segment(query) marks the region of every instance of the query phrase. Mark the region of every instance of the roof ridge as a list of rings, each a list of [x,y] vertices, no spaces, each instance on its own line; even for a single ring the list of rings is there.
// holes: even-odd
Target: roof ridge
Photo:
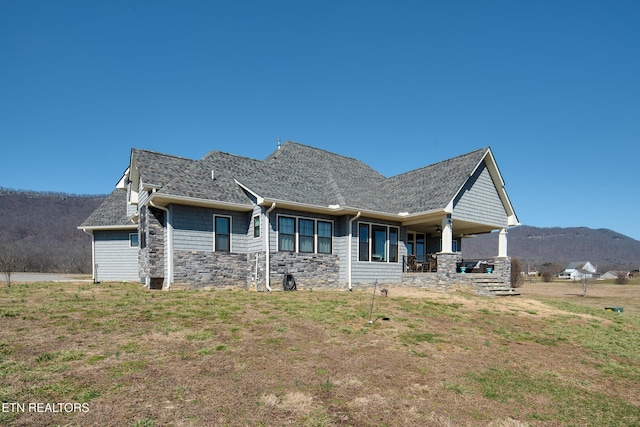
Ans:
[[[164,153],[158,151],[146,149],[136,148],[131,148],[132,152],[134,151],[139,152],[143,152],[147,153],[160,155],[166,157],[170,157],[183,160],[198,161],[191,158]]]
[[[481,148],[453,157],[449,158],[427,165],[420,167],[404,172],[389,177],[386,179],[390,179],[403,176],[412,173],[436,166],[447,162],[451,162],[459,159],[465,157],[470,156],[477,153],[482,151],[486,153],[490,149],[489,145],[485,147]]]
[[[210,157],[211,156],[215,154],[221,154],[232,157],[241,159],[250,160],[258,162],[262,162],[262,160],[256,159],[252,157],[244,156],[227,152],[218,150],[211,150],[200,159],[196,161],[200,161]]]

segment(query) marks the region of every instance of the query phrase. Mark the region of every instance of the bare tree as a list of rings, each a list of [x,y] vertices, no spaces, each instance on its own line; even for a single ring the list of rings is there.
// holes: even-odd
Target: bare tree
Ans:
[[[579,270],[580,276],[580,282],[582,290],[582,296],[585,298],[589,290],[595,282],[595,281],[594,277],[592,273],[584,270]]]
[[[6,280],[8,286],[11,286],[11,274],[15,271],[18,260],[18,253],[12,245],[7,244],[3,244],[0,248],[0,272],[4,273]]]
[[[523,281],[522,270],[522,265],[519,258],[512,258],[511,263],[511,271],[510,275],[511,285],[514,289],[521,285]]]

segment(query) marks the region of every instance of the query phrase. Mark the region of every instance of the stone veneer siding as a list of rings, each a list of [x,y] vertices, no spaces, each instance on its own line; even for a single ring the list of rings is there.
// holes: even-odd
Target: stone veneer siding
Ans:
[[[497,283],[510,286],[511,257],[494,257],[494,269],[491,274],[483,273],[476,273],[464,274],[456,272],[456,263],[460,261],[461,257],[457,254],[437,254],[438,271],[433,273],[402,273],[402,285],[420,287],[438,291],[449,291],[455,289],[464,289],[478,294],[479,288],[477,284],[485,279],[490,278],[492,283]]]
[[[261,291],[265,291],[265,256],[264,252],[242,254],[236,253],[182,250],[174,253],[174,286],[192,289],[207,289],[230,288]],[[339,263],[337,255],[276,252],[271,254],[270,265],[271,287],[275,292],[283,289],[282,285],[285,273],[288,272],[293,275],[299,289],[339,289]]]
[[[191,289],[207,289],[226,288],[247,289],[252,280],[255,268],[255,255],[224,252],[198,251],[183,250],[174,252],[174,283],[184,285]]]
[[[288,272],[293,275],[298,289],[336,289],[340,288],[339,277],[339,259],[337,255],[331,254],[316,254],[281,252],[275,252],[271,254],[270,267],[271,267],[270,274],[271,288],[274,290],[283,290],[282,286],[285,272]]]
[[[144,279],[149,278],[150,283],[153,283],[153,287],[157,287],[157,283],[162,283],[164,278],[164,230],[165,212],[159,209],[144,206],[141,210],[141,216],[144,216],[143,222],[145,228],[141,228],[140,232],[145,234],[146,247],[140,249],[139,254],[140,277]]]

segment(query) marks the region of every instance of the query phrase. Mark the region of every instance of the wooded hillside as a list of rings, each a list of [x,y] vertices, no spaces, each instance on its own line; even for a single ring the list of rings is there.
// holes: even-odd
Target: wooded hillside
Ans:
[[[99,205],[105,199],[104,195],[75,195],[60,193],[45,193],[26,191],[19,191],[0,188],[0,250],[6,255],[9,251],[16,260],[15,271],[91,273],[91,237],[77,228]]]

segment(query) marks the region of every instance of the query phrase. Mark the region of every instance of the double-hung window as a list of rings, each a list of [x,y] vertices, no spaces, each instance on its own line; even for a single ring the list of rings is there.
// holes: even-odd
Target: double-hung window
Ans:
[[[369,261],[369,224],[363,223],[359,223],[359,258],[358,256],[359,261]]]
[[[360,222],[358,228],[359,232],[358,243],[358,261],[389,262],[398,262],[399,228],[385,225],[364,223]]]
[[[260,236],[260,217],[261,216],[257,215],[253,217],[253,232],[254,238],[259,238]]]
[[[290,217],[280,216],[278,219],[278,247],[280,251],[295,252],[295,218]]]
[[[326,221],[307,218],[302,218],[286,216],[278,216],[278,250],[286,252],[315,253],[319,253],[332,254],[332,247],[333,223],[330,221]]]
[[[332,223],[325,221],[317,221],[317,251],[320,253],[324,253],[328,254],[332,253]]]
[[[312,253],[314,252],[314,221],[307,219],[298,219],[299,231],[299,252]]]
[[[137,232],[135,233],[129,233],[129,247],[133,248],[134,247],[138,247],[139,245],[139,236]]]
[[[230,252],[230,240],[231,236],[230,232],[231,228],[231,218],[224,216],[214,216],[214,251]]]

